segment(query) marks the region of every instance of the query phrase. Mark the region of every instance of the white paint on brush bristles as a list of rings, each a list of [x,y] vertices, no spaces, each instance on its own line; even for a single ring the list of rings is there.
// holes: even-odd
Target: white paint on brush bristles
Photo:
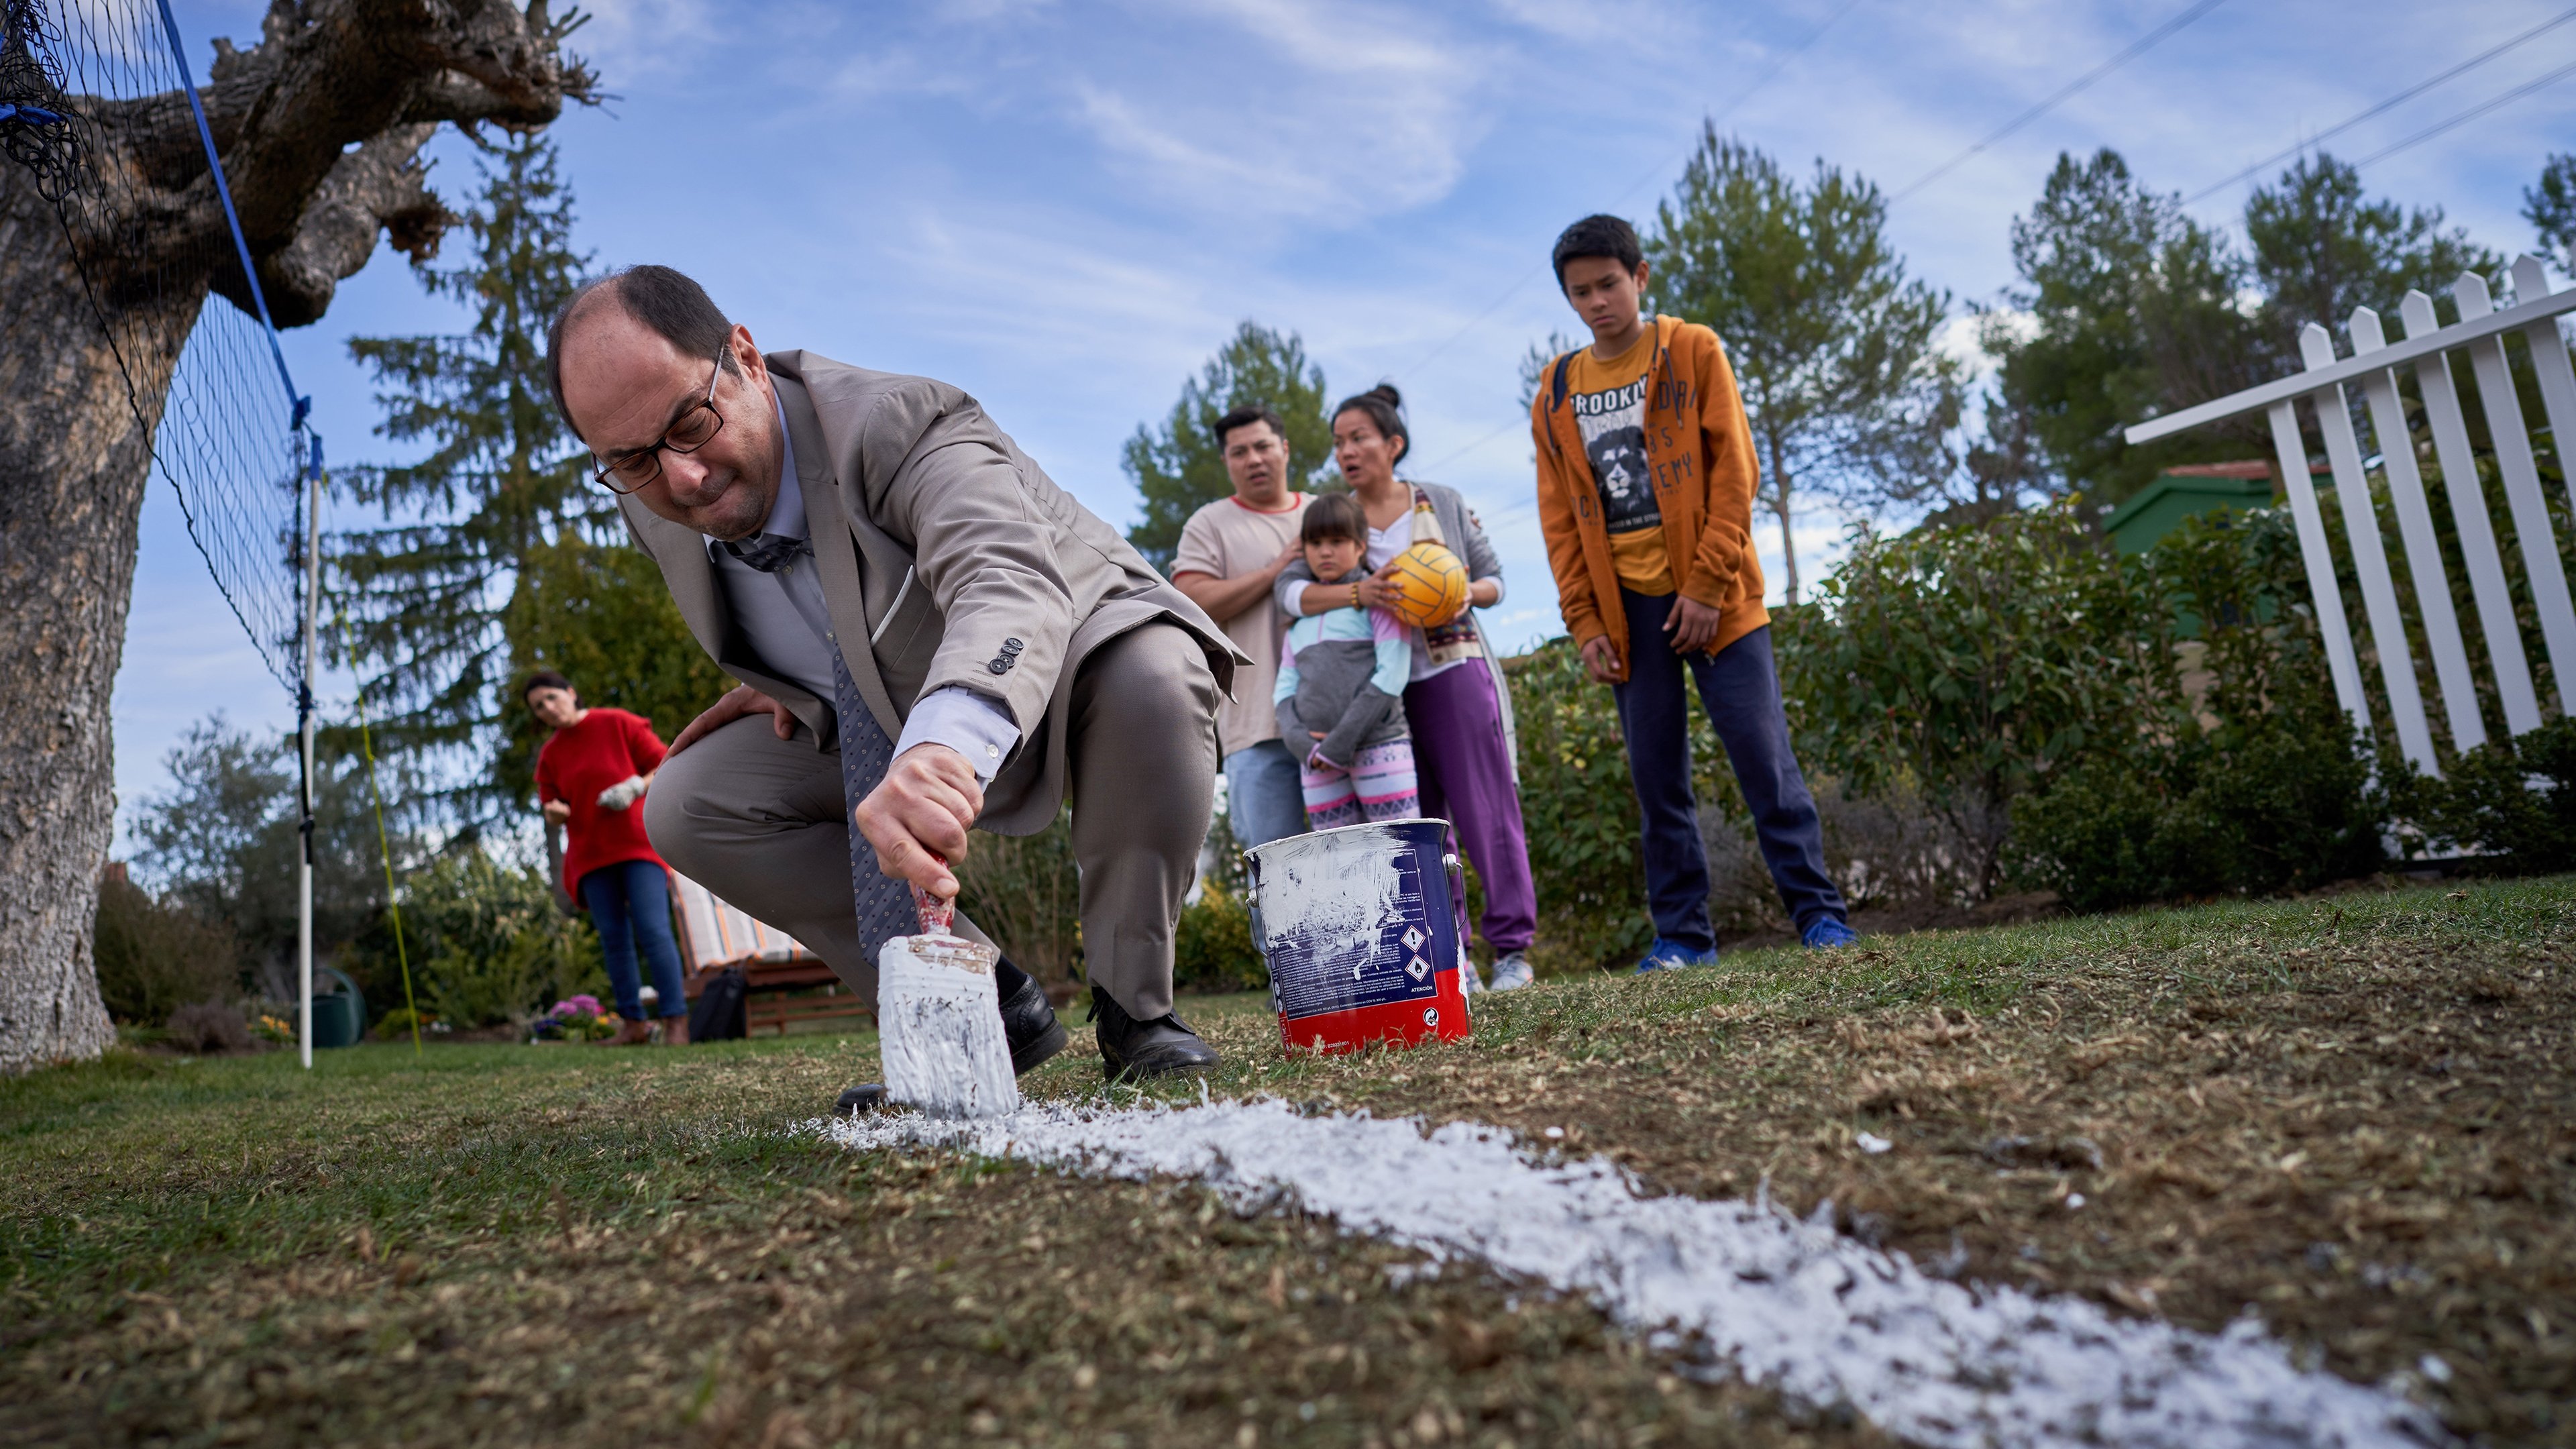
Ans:
[[[999,1013],[993,947],[944,934],[891,938],[880,952],[879,999],[880,1055],[888,1091],[893,1098],[939,1118],[985,1118],[1015,1111],[1022,1106]]]
[[[1289,1202],[1356,1232],[1418,1249],[1439,1261],[1466,1259],[1590,1298],[1630,1330],[1700,1338],[1716,1363],[1813,1406],[1846,1405],[1897,1436],[1934,1446],[2149,1446],[2176,1449],[2282,1446],[2353,1449],[2447,1443],[2437,1419],[2399,1394],[2293,1366],[2284,1347],[2247,1318],[2218,1336],[2114,1316],[2082,1298],[2039,1298],[2007,1286],[1969,1287],[1927,1276],[1910,1262],[1758,1203],[1644,1196],[1606,1159],[1562,1163],[1524,1154],[1504,1130],[1460,1122],[1425,1133],[1418,1122],[1347,1115],[1305,1117],[1275,1099],[1183,1109],[1033,1106],[1005,1117],[964,1123],[902,1115],[833,1122],[821,1129],[855,1150],[937,1146],[1117,1179],[1188,1178],[1205,1182],[1241,1212]]]

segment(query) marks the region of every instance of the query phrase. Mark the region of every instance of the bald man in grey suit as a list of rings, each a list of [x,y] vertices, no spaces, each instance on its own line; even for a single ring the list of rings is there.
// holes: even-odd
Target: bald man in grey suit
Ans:
[[[702,648],[742,684],[680,732],[644,806],[652,843],[678,870],[811,946],[863,998],[874,1000],[877,948],[911,929],[908,884],[953,897],[970,827],[1021,835],[1046,829],[1070,796],[1086,964],[1105,1069],[1112,1079],[1205,1070],[1217,1057],[1173,1012],[1173,932],[1211,816],[1216,757],[1213,712],[1241,657],[1202,612],[1020,450],[965,393],[939,382],[854,368],[802,350],[765,354],[690,279],[665,267],[637,267],[584,287],[558,315],[548,344],[557,400]],[[1016,1067],[1024,1071],[1063,1046],[1062,1030],[1035,984],[1007,965],[1000,984]]]

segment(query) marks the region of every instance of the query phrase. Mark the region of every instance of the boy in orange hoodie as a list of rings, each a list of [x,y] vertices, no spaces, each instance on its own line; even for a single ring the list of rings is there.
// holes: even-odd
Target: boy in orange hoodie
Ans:
[[[1692,793],[1685,672],[1695,683],[1754,817],[1759,844],[1785,907],[1810,949],[1850,944],[1845,904],[1825,870],[1818,813],[1789,743],[1749,524],[1759,471],[1743,409],[1721,342],[1708,326],[1640,313],[1649,275],[1635,231],[1620,218],[1595,214],[1566,229],[1553,249],[1561,290],[1592,332],[1593,345],[1562,355],[1543,373],[1532,407],[1540,517],[1565,623],[1594,679],[1612,686],[1643,818],[1643,856],[1657,941],[1637,968],[1640,973],[1713,962],[1716,944],[1707,907],[1709,875]]]

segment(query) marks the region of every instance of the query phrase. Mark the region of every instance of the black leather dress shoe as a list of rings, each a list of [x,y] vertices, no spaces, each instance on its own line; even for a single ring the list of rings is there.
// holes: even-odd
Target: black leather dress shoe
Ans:
[[[1063,1050],[1069,1038],[1043,988],[1032,978],[1025,978],[1019,991],[999,1004],[1015,1075],[1025,1074]]]
[[[999,1005],[1015,1075],[1022,1075],[1061,1052],[1068,1043],[1068,1035],[1042,987],[1032,978],[1025,978],[1019,991]],[[848,1117],[876,1110],[889,1104],[888,1091],[882,1083],[864,1083],[842,1091],[834,1108],[837,1116]]]
[[[1138,1080],[1205,1071],[1219,1065],[1219,1054],[1172,1013],[1142,1022],[1135,1020],[1106,992],[1094,985],[1091,1019],[1097,1024],[1097,1037],[1104,1063],[1104,1075],[1109,1081]]]

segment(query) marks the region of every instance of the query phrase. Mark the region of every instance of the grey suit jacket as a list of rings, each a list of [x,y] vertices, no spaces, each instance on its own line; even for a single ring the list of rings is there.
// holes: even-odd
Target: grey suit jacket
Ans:
[[[965,393],[934,380],[869,371],[798,350],[765,355],[785,413],[834,635],[859,691],[889,738],[898,737],[915,702],[937,689],[961,685],[997,702],[1022,729],[1022,744],[989,785],[978,827],[1001,834],[1031,835],[1052,824],[1067,790],[1067,725],[1073,676],[1089,653],[1134,628],[1163,620],[1197,638],[1220,688],[1230,693],[1235,665],[1248,662],[1199,608],[1152,569],[1118,533],[1058,486]],[[835,736],[833,704],[765,672],[733,625],[701,535],[624,497],[620,507],[637,545],[655,560],[691,633],[721,668],[779,700],[824,744]],[[1213,719],[1175,723],[1212,732]]]

